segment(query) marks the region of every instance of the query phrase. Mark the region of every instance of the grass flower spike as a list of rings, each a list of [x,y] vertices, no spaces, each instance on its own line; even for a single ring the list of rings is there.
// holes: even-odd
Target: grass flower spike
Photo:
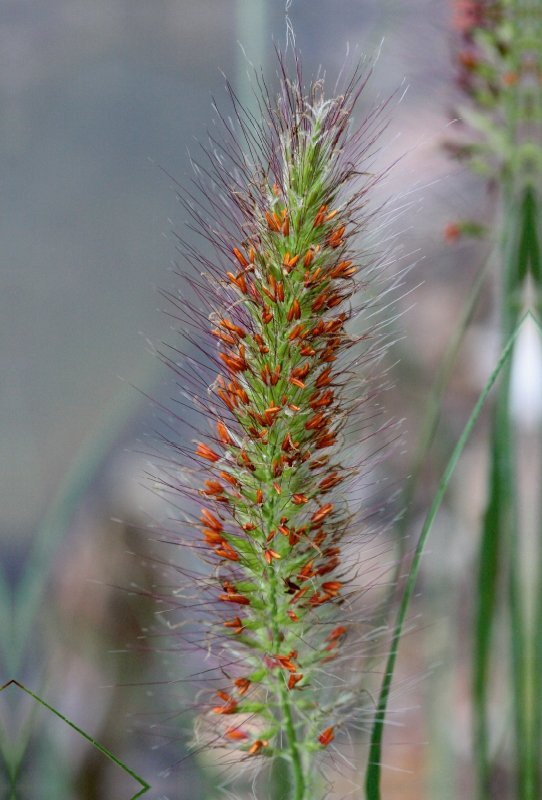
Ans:
[[[183,241],[182,251],[195,273],[183,276],[196,300],[168,294],[192,351],[180,364],[169,361],[212,426],[189,446],[171,443],[182,458],[171,462],[161,483],[181,499],[186,516],[182,535],[174,539],[188,545],[204,562],[198,572],[179,567],[184,586],[169,599],[173,607],[198,609],[192,634],[181,634],[211,656],[197,703],[196,744],[231,751],[248,767],[286,761],[291,800],[315,796],[315,760],[330,751],[348,719],[364,716],[359,690],[369,654],[373,598],[367,594],[377,581],[379,551],[373,541],[380,524],[367,502],[373,465],[381,456],[381,441],[372,440],[379,382],[376,365],[386,345],[385,327],[377,313],[376,300],[390,284],[384,276],[384,255],[368,251],[366,232],[387,217],[367,210],[370,193],[380,176],[371,172],[377,138],[383,129],[385,104],[375,107],[359,127],[353,129],[352,112],[370,72],[359,68],[334,98],[325,99],[321,80],[305,90],[297,57],[292,81],[280,56],[280,92],[276,106],[265,91],[261,122],[242,109],[230,89],[237,116],[237,130],[221,116],[222,138],[212,138],[203,163],[194,167],[196,192],[178,195],[195,228],[215,250],[212,258]]]

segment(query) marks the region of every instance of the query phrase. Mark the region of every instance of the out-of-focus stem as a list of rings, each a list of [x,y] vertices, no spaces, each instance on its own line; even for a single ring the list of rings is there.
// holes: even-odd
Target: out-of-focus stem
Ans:
[[[491,664],[492,629],[496,610],[497,594],[501,565],[507,561],[502,550],[509,549],[517,532],[513,510],[513,470],[511,460],[512,447],[509,410],[510,364],[507,364],[502,378],[493,420],[491,460],[490,497],[485,516],[480,547],[477,583],[477,600],[473,660],[473,723],[474,755],[478,780],[480,800],[488,800],[492,797],[491,784],[492,773],[487,714],[489,675]]]
[[[250,86],[248,74],[252,68],[251,64],[265,73],[266,60],[265,55],[268,38],[266,32],[267,0],[236,0],[236,30],[238,43],[236,47],[237,56],[236,75],[237,93],[242,106],[250,111],[254,111],[258,108],[256,98]]]

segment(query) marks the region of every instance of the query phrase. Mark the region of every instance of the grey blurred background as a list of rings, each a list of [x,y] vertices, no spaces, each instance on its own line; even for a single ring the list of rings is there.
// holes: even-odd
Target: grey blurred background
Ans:
[[[171,742],[155,751],[148,735],[134,733],[134,720],[172,702],[189,689],[161,689],[155,704],[151,688],[101,689],[103,685],[166,680],[181,669],[178,655],[167,664],[153,654],[110,653],[132,646],[154,607],[103,584],[148,586],[150,565],[126,551],[147,552],[147,536],[138,529],[156,509],[156,498],[144,487],[145,441],[154,426],[154,410],[130,384],[165,402],[174,392],[172,381],[148,349],[176,339],[156,288],[176,285],[167,268],[176,255],[174,234],[181,221],[172,179],[185,183],[190,161],[213,118],[212,97],[227,108],[223,72],[249,103],[249,62],[263,66],[272,86],[275,69],[274,45],[285,47],[285,0],[4,0],[0,6],[0,163],[2,194],[0,251],[0,552],[8,585],[25,600],[26,587],[44,586],[33,598],[39,615],[27,623],[22,676],[33,688],[152,783],[155,798],[210,798],[213,765],[191,762],[167,776],[167,769],[185,755],[187,721],[179,721]],[[414,205],[397,224],[407,263],[418,262],[405,283],[397,329],[406,333],[390,355],[394,386],[385,397],[391,415],[405,419],[406,452],[396,454],[388,466],[390,484],[404,479],[427,395],[467,287],[484,255],[484,244],[446,245],[441,232],[448,221],[474,213],[481,222],[493,210],[482,184],[448,162],[441,147],[456,95],[447,28],[450,10],[445,0],[293,0],[289,12],[307,76],[321,66],[334,79],[349,48],[379,59],[362,104],[409,85],[384,138],[383,165],[407,153],[381,195],[408,193]],[[387,752],[386,798],[464,798],[469,787],[467,679],[458,661],[465,583],[472,561],[472,535],[484,499],[482,430],[469,446],[424,564],[423,590],[434,603],[425,608],[422,629],[403,643],[396,708],[404,707],[403,728]],[[129,798],[132,782],[72,732],[40,713],[24,770],[21,797]],[[488,372],[495,349],[490,290],[466,341],[446,404],[442,451],[455,439]],[[414,531],[442,466],[438,447],[413,513]],[[20,734],[30,707],[21,702],[15,715]]]

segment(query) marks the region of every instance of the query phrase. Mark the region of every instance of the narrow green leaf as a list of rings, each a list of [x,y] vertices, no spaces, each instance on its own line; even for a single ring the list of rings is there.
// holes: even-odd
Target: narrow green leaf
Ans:
[[[536,284],[540,285],[541,279],[540,251],[537,233],[537,206],[535,196],[533,191],[529,186],[525,192],[521,208],[521,232],[518,253],[518,275],[523,279],[530,271]]]
[[[15,680],[11,680],[0,688],[1,691],[13,684],[17,686],[54,714],[87,740],[102,753],[139,783],[142,789],[130,799],[135,800],[150,790],[151,786],[143,779],[90,736],[41,698],[21,683]]]
[[[533,654],[534,667],[533,678],[533,694],[532,698],[533,706],[533,749],[535,753],[542,753],[542,637],[539,633],[542,629],[542,580],[539,581],[534,619]],[[540,795],[542,787],[542,759],[537,759],[535,767],[536,771],[535,778],[536,782],[535,787]],[[539,553],[538,576],[542,575],[542,521],[539,532],[539,542],[538,549]]]
[[[531,698],[532,706],[533,739],[532,744],[532,750],[535,755],[542,753],[542,637],[540,633],[542,629],[542,580],[539,580],[535,600],[535,608],[533,617],[534,629],[532,633],[532,694]],[[534,768],[534,790],[539,797],[542,788],[542,759],[535,757]],[[542,575],[542,521],[539,533],[538,560],[538,576]],[[542,326],[539,320],[534,318],[541,336],[542,336]]]
[[[517,335],[525,318],[525,316],[509,338],[496,366],[481,394],[451,456],[424,523],[415,551],[411,567],[399,609],[386,666],[373,726],[369,759],[365,787],[367,800],[380,800],[381,750],[384,724],[399,642],[407,610],[414,588],[425,543],[456,465],[489,393],[511,353]]]
[[[473,724],[474,732],[473,751],[478,777],[480,798],[491,797],[491,765],[488,745],[487,712],[487,693],[492,631],[496,609],[497,589],[503,547],[509,546],[515,527],[513,503],[513,475],[509,404],[510,369],[508,364],[495,408],[492,430],[492,444],[490,458],[491,467],[489,501],[483,524],[478,567],[476,620],[473,647]]]
[[[519,558],[517,537],[511,537],[510,546],[508,599],[509,600],[514,711],[515,733],[516,774],[516,788],[518,800],[538,800],[539,795],[535,790],[537,767],[539,756],[534,750],[534,731],[532,727],[532,711],[531,693],[532,676],[530,667],[529,646],[525,614],[525,599],[522,595],[522,581]]]

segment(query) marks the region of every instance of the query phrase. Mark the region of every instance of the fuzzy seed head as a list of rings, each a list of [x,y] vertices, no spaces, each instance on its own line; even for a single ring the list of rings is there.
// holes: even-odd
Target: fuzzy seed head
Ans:
[[[360,621],[366,621],[361,601],[369,583],[360,579],[360,545],[372,532],[363,512],[354,513],[347,496],[355,496],[369,469],[370,448],[359,444],[359,432],[374,411],[371,372],[385,345],[376,325],[365,320],[382,284],[379,269],[384,257],[365,250],[362,237],[373,219],[366,203],[378,178],[371,170],[371,152],[381,123],[379,107],[355,130],[352,126],[352,111],[367,78],[359,69],[337,97],[325,100],[320,81],[304,91],[298,62],[295,79],[289,80],[282,58],[279,100],[263,100],[264,121],[256,123],[236,105],[246,152],[226,122],[223,143],[207,150],[208,165],[195,171],[204,202],[180,194],[181,202],[217,254],[212,260],[187,245],[184,254],[200,275],[202,265],[212,284],[205,289],[199,278],[190,279],[199,300],[192,307],[184,300],[175,304],[187,331],[198,325],[212,365],[206,382],[198,359],[182,372],[185,389],[199,395],[199,403],[212,422],[212,433],[198,438],[190,453],[190,478],[183,483],[177,474],[166,482],[191,503],[201,500],[184,537],[203,561],[206,571],[186,578],[201,603],[199,626],[208,631],[200,646],[214,657],[220,691],[207,689],[197,727],[199,740],[231,750],[255,764],[261,756],[285,752],[308,774],[311,754],[328,747],[358,701],[357,690],[333,677],[333,664],[359,657]],[[209,323],[201,311],[201,301],[209,304]]]

